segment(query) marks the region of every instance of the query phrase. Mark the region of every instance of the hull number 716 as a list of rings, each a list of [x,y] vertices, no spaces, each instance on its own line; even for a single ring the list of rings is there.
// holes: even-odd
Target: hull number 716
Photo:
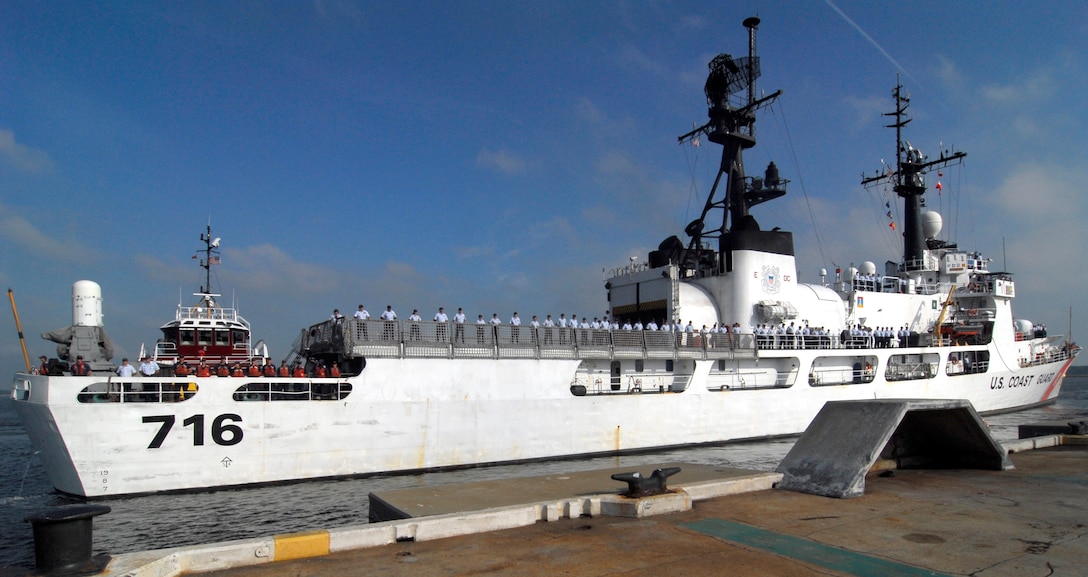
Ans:
[[[234,423],[243,421],[239,414],[228,413],[216,416],[212,421],[210,429],[211,439],[219,446],[230,446],[240,443],[243,437],[243,431],[241,427]],[[174,415],[152,415],[143,417],[142,422],[147,423],[161,423],[159,428],[148,447],[150,449],[160,448],[174,425],[176,420]],[[183,420],[183,427],[193,427],[193,446],[204,446],[205,430],[205,415],[197,414]]]

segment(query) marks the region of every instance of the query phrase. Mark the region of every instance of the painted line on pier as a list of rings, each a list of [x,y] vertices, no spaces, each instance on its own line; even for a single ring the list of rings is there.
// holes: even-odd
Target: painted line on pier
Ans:
[[[951,577],[946,574],[830,546],[812,541],[727,520],[716,518],[681,524],[682,526],[720,539],[824,568],[857,576],[888,577]]]
[[[326,555],[330,554],[330,532],[323,530],[277,535],[274,536],[273,561],[281,561]]]

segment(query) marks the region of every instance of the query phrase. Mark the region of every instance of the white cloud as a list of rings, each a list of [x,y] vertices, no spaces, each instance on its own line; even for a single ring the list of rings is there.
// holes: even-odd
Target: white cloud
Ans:
[[[1049,67],[1045,67],[1036,70],[1031,74],[1023,76],[1014,76],[1020,81],[1015,83],[985,85],[981,89],[981,93],[984,98],[993,103],[1018,107],[1025,106],[1035,107],[1052,100],[1057,92],[1058,86],[1061,82],[1055,80],[1055,70]]]
[[[76,262],[88,261],[95,258],[95,254],[80,243],[72,241],[65,242],[52,237],[44,233],[22,216],[14,214],[10,208],[0,203],[0,238],[5,238],[13,244],[24,247],[33,254],[53,261]]]
[[[0,129],[0,157],[20,171],[37,174],[49,171],[53,163],[46,152],[18,143],[12,130]]]
[[[936,75],[946,87],[956,93],[960,93],[965,89],[966,81],[954,60],[938,53],[936,57],[937,63]]]
[[[1010,220],[1023,222],[1028,218],[1032,224],[1043,224],[1068,217],[1070,213],[1083,206],[1076,191],[1079,183],[1083,183],[1088,174],[1076,174],[1072,171],[1058,167],[1034,164],[1015,167],[1012,172],[994,191],[994,200],[1009,213]]]
[[[261,244],[239,249],[225,249],[223,258],[224,264],[230,264],[229,271],[237,286],[250,287],[258,291],[275,292],[286,289],[293,295],[327,292],[340,285],[343,279],[336,269],[323,265],[319,265],[298,261],[274,245],[268,244]]]
[[[621,67],[649,73],[656,76],[666,76],[669,70],[665,65],[649,56],[643,51],[634,45],[625,44],[619,47],[616,57]]]
[[[854,112],[853,128],[858,129],[871,126],[874,118],[880,118],[887,112],[889,105],[889,100],[886,96],[864,98],[860,98],[852,96],[845,97],[846,106]]]
[[[495,151],[485,148],[478,153],[476,160],[478,165],[482,167],[495,169],[505,174],[509,175],[518,174],[524,171],[526,167],[526,162],[521,158],[509,151],[504,149]]]

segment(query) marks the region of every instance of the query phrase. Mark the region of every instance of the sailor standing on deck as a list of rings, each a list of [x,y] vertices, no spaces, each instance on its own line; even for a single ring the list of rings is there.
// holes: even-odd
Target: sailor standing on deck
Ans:
[[[434,322],[438,323],[436,326],[436,336],[439,342],[445,342],[447,335],[447,327],[448,317],[444,312],[444,307],[439,307],[438,311],[434,317]]]
[[[510,321],[512,337],[514,343],[519,343],[521,319],[516,311],[512,314]]]
[[[357,311],[353,315],[354,319],[361,321],[361,332],[364,340],[368,340],[368,333],[366,320],[367,322],[370,318],[370,314],[366,310],[364,305],[360,304]]]
[[[552,318],[551,314],[547,314],[546,318],[543,323],[545,329],[544,334],[544,344],[553,344],[553,327],[555,326],[555,322]]]
[[[184,360],[184,358],[179,356],[175,364],[174,371],[174,375],[184,377],[189,375],[191,371],[187,364]]]
[[[159,367],[156,362],[151,359],[151,357],[144,357],[140,366],[140,373],[144,376],[154,376],[159,372]]]
[[[419,314],[417,309],[413,309],[413,311],[408,320],[412,323],[410,329],[410,336],[411,340],[420,340],[420,328],[418,323],[422,320]]]
[[[463,309],[459,307],[457,312],[454,317],[455,329],[455,335],[454,340],[464,343],[464,325],[466,321],[466,316],[463,312]]]
[[[392,309],[391,305],[387,305],[387,309],[382,313],[381,318],[385,322],[383,328],[383,340],[392,341],[395,335],[394,326],[394,321],[396,321],[397,317],[396,313]]]
[[[485,325],[487,324],[484,319],[482,314],[479,314],[476,323],[477,327],[476,331],[477,335],[477,344],[485,344],[485,333],[483,327],[480,325]]]
[[[88,365],[84,362],[82,355],[79,355],[71,369],[73,376],[86,376],[90,375],[90,369]]]
[[[129,364],[128,358],[123,358],[122,363],[117,369],[117,374],[122,377],[130,377],[134,375],[136,371],[135,367]]]

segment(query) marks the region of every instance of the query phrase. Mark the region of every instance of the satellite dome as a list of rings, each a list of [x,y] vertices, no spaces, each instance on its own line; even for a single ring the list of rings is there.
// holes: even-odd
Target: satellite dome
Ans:
[[[940,214],[934,211],[924,211],[921,215],[923,230],[924,235],[926,239],[930,239],[935,238],[941,232],[943,225],[943,220]]]

